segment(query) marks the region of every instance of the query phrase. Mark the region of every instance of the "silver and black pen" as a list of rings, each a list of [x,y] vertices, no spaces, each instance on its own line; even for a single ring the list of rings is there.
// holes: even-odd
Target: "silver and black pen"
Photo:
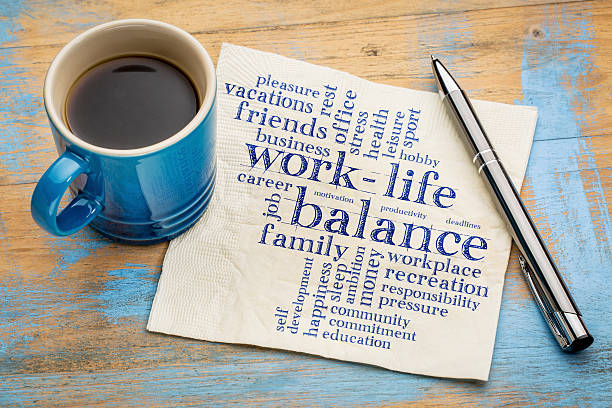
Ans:
[[[498,158],[468,98],[448,71],[438,59],[431,55],[433,71],[441,98],[455,120],[457,128],[473,157],[473,161],[493,196],[499,212],[506,222],[508,228],[520,252],[519,261],[527,282],[546,321],[563,351],[575,352],[586,348],[594,342],[583,321],[580,313],[558,271],[553,260],[520,198],[519,194]]]

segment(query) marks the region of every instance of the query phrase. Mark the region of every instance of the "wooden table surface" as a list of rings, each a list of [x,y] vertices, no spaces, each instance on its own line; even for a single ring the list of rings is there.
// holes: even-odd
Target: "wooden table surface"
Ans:
[[[449,1],[238,1],[80,1],[0,0],[0,405],[23,406],[143,405],[148,407],[185,405],[366,406],[507,406],[612,406],[612,259],[609,240],[612,236],[612,1],[485,0]],[[557,261],[595,339],[592,347],[574,356],[562,353],[552,338],[520,274],[514,248],[509,265],[489,382],[447,380],[392,372],[380,368],[255,347],[219,344],[150,333],[144,330],[167,244],[139,248],[113,243],[89,228],[65,239],[51,236],[36,226],[29,213],[30,196],[39,177],[57,155],[48,126],[41,95],[45,72],[58,50],[75,35],[99,23],[132,16],[166,21],[192,33],[207,49],[216,63],[222,41],[230,42],[344,70],[373,81],[424,90],[435,90],[428,57],[431,52],[444,60],[474,97],[507,103],[537,105],[539,118],[522,196]]]

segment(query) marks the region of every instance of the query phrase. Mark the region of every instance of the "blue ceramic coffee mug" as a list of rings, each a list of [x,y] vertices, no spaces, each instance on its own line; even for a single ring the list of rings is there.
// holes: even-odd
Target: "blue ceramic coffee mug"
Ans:
[[[51,64],[44,84],[44,101],[59,157],[43,175],[34,190],[31,203],[31,210],[34,220],[51,234],[70,235],[89,224],[106,236],[129,243],[148,244],[173,238],[194,224],[207,207],[213,193],[216,170],[215,142],[216,130],[215,100],[216,82],[214,66],[207,52],[198,41],[186,32],[169,24],[150,20],[132,19],[110,22],[93,28],[76,37],[61,50]],[[125,55],[153,56],[164,59],[179,67],[191,78],[198,93],[201,104],[194,118],[179,132],[156,144],[131,150],[116,150],[92,145],[78,138],[66,125],[65,105],[71,86],[78,77],[92,67],[105,60]],[[70,203],[58,213],[63,194],[69,189],[74,197]]]

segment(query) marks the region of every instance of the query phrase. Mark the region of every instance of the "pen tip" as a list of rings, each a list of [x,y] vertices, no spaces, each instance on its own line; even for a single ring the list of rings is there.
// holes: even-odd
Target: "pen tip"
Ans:
[[[436,59],[434,55],[432,54],[430,54],[431,59],[432,61]]]

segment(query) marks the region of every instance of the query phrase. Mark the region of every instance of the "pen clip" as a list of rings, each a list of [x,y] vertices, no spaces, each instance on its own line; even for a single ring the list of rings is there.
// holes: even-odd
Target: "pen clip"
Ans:
[[[550,305],[547,306],[548,302],[545,302],[538,283],[534,280],[529,266],[523,256],[519,254],[518,256],[520,265],[531,291],[547,323],[561,347],[564,348],[568,347],[570,343],[568,339],[562,334],[563,330],[559,326],[553,314]]]

